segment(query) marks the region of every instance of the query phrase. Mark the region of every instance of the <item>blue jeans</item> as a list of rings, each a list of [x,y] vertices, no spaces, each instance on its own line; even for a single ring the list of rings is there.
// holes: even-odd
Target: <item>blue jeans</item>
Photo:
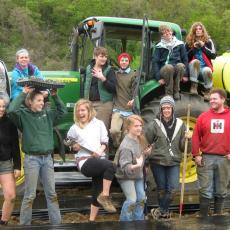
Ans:
[[[150,163],[151,168],[157,187],[158,197],[158,201],[161,213],[166,213],[169,211],[169,207],[173,199],[173,196],[176,190],[178,189],[179,185],[179,169],[180,171],[179,165],[171,166],[164,166],[151,162]]]
[[[124,194],[126,198],[125,202],[123,204],[121,211],[120,217],[120,221],[145,220],[144,219],[144,208],[146,197],[144,189],[144,183],[143,179],[138,179],[134,180],[118,180],[119,183]]]
[[[36,196],[36,192],[38,177],[40,177],[44,190],[47,202],[49,218],[51,224],[61,224],[61,218],[57,196],[55,189],[54,167],[52,158],[50,154],[46,156],[34,156],[25,154],[24,162],[25,180],[25,189],[24,196],[21,207],[20,216],[20,225],[30,225],[32,218],[32,209],[33,201]]]
[[[206,154],[202,154],[204,166],[199,166],[198,165],[197,170],[199,185],[200,189],[199,190],[200,196],[205,198],[212,199],[213,197],[224,198],[228,195],[228,192],[227,187],[229,182],[230,174],[230,160],[229,160],[223,156]]]

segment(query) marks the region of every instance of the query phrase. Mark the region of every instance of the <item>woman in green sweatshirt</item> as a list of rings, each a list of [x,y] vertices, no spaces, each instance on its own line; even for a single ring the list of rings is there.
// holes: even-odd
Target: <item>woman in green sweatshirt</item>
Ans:
[[[32,217],[32,205],[36,195],[37,182],[39,176],[43,185],[46,198],[50,222],[52,224],[61,224],[61,217],[57,197],[55,190],[54,169],[52,155],[54,143],[53,142],[53,127],[58,120],[63,117],[66,112],[66,108],[61,100],[57,95],[57,93],[54,89],[51,93],[53,99],[56,106],[56,110],[48,109],[44,109],[44,95],[39,91],[33,90],[28,87],[24,87],[23,92],[13,101],[11,103],[9,107],[9,116],[11,119],[22,133],[22,148],[25,154],[24,162],[25,180],[25,190],[20,213],[20,225],[30,225]]]

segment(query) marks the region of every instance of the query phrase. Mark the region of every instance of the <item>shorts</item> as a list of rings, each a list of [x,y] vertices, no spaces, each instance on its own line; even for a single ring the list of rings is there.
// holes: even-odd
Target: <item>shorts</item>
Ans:
[[[13,165],[11,160],[7,160],[5,161],[0,161],[0,175],[3,174],[13,173],[14,169],[13,170]]]

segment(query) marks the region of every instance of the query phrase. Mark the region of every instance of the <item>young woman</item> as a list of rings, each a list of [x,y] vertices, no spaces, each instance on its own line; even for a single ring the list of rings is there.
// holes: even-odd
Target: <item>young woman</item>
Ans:
[[[209,100],[209,92],[213,85],[212,78],[213,66],[211,60],[216,58],[216,50],[214,44],[212,40],[208,34],[204,25],[200,22],[195,22],[191,27],[190,31],[186,38],[186,48],[188,56],[190,80],[192,81],[190,92],[197,95],[197,89],[198,83],[202,84],[205,90],[204,95],[204,100]]]
[[[67,138],[72,139],[75,143],[71,147],[74,152],[77,152],[76,156],[77,166],[80,171],[87,177],[92,177],[92,199],[90,215],[89,221],[95,221],[100,205],[102,205],[105,210],[112,213],[117,211],[115,207],[114,207],[111,201],[109,196],[111,183],[114,177],[115,171],[113,163],[110,161],[105,159],[105,154],[108,143],[108,135],[104,122],[95,118],[96,113],[91,102],[84,99],[80,99],[76,104],[74,110],[74,119],[75,123],[70,129],[67,134]]]
[[[6,225],[10,219],[12,211],[14,206],[14,202],[16,195],[15,178],[20,177],[21,163],[17,129],[14,125],[9,119],[6,114],[6,102],[4,97],[0,97],[0,182],[3,192],[4,200],[2,208],[2,216],[0,221],[0,225]]]
[[[54,143],[53,142],[53,127],[56,122],[63,117],[66,112],[65,106],[57,94],[56,90],[51,90],[51,95],[56,106],[57,110],[45,109],[44,106],[44,95],[39,91],[33,90],[28,87],[24,87],[23,91],[16,99],[12,101],[9,107],[9,116],[14,122],[22,133],[22,148],[25,155],[24,160],[25,182],[25,190],[20,213],[20,225],[30,225],[32,217],[32,205],[36,195],[37,182],[39,176],[43,185],[47,203],[49,218],[51,224],[61,224],[61,217],[57,197],[55,190],[54,169],[52,156]]]
[[[116,176],[124,194],[126,199],[122,207],[120,217],[120,221],[144,220],[144,209],[146,194],[145,196],[144,186],[143,171],[145,155],[150,152],[151,148],[144,149],[144,146],[146,146],[146,142],[142,132],[143,126],[143,121],[141,117],[137,115],[130,115],[127,119],[127,134],[124,138],[117,152],[114,160],[117,166]]]
[[[179,185],[179,176],[180,164],[182,157],[182,153],[184,149],[185,138],[191,138],[189,134],[186,130],[185,126],[182,120],[178,118],[175,118],[175,103],[172,97],[166,96],[161,99],[160,104],[159,113],[156,119],[153,120],[153,122],[149,123],[145,133],[146,133],[146,137],[149,142],[150,143],[154,142],[154,149],[149,157],[149,161],[150,165],[157,187],[159,208],[150,210],[152,214],[155,219],[164,218],[170,218],[169,208],[176,190],[178,189]],[[191,141],[188,147],[188,152],[190,148]]]

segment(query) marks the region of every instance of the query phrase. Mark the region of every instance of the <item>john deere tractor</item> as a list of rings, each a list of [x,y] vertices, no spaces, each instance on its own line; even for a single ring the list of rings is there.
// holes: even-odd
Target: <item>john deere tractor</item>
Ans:
[[[115,17],[91,17],[84,20],[73,29],[71,48],[72,60],[72,67],[71,71],[42,71],[43,75],[48,79],[57,80],[65,83],[65,87],[59,90],[59,94],[65,103],[68,110],[68,114],[59,124],[55,129],[55,150],[61,154],[62,158],[58,160],[55,159],[55,170],[61,175],[66,175],[65,180],[72,182],[79,179],[71,170],[76,169],[74,160],[70,154],[65,154],[67,151],[63,144],[63,140],[69,127],[73,124],[73,110],[74,104],[79,98],[83,97],[84,76],[86,67],[92,58],[94,47],[103,46],[107,48],[109,52],[109,60],[114,69],[118,68],[117,57],[121,52],[129,52],[133,57],[132,68],[137,70],[138,76],[138,81],[133,109],[134,112],[143,116],[146,123],[154,119],[158,112],[159,102],[160,98],[164,95],[164,90],[154,78],[152,71],[152,56],[156,43],[161,39],[158,30],[161,24],[169,25],[178,39],[182,40],[183,31],[179,25],[172,23],[145,19],[119,18]],[[191,133],[200,113],[208,109],[208,104],[201,95],[191,95],[189,92],[190,82],[181,84],[180,98],[176,103],[176,115],[186,121],[187,105],[191,104],[191,114],[189,126]],[[227,78],[230,72],[230,56],[228,52],[225,55],[216,59],[214,63],[214,82],[215,86],[226,89],[229,97],[230,89],[230,78]],[[191,157],[188,153],[188,163],[186,175],[186,182],[192,182],[196,180],[196,167]]]

